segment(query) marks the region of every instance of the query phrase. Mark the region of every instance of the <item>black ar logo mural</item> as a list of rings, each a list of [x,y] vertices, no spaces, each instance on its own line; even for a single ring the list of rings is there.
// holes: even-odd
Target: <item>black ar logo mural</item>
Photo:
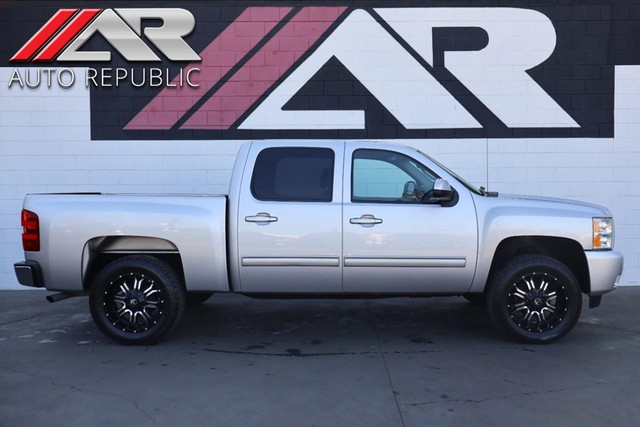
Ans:
[[[167,84],[157,87],[123,84],[117,87],[91,87],[92,139],[212,139],[289,138],[466,138],[613,137],[613,66],[639,63],[638,52],[628,47],[639,31],[612,21],[615,6],[593,8],[545,5],[530,9],[525,2],[512,1],[513,7],[367,7],[365,2],[350,2],[343,6],[307,6],[302,2],[292,2],[290,6],[217,6],[210,3],[182,2],[184,10],[197,7],[195,31],[184,39],[202,60],[176,62],[167,57],[152,66],[165,68],[174,84],[191,70],[195,85]],[[148,71],[144,63],[131,63],[97,35],[89,38],[82,50],[112,52],[112,67],[128,67],[132,76]]]

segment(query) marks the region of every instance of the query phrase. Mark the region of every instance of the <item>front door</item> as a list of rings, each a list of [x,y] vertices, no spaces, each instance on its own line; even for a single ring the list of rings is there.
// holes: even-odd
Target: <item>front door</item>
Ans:
[[[342,171],[344,143],[293,143],[289,146],[270,147],[267,143],[253,142],[245,169],[252,172],[244,176],[239,201],[238,238],[241,290],[246,293],[338,293],[342,291],[342,208]]]
[[[346,145],[343,219],[344,237],[344,291],[348,293],[461,293],[469,290],[475,270],[477,243],[477,230],[475,208],[469,191],[449,176],[450,185],[458,192],[456,200],[445,205],[429,202],[436,178],[447,178],[444,172],[414,150],[398,147],[397,151],[376,149],[375,145],[368,147]]]

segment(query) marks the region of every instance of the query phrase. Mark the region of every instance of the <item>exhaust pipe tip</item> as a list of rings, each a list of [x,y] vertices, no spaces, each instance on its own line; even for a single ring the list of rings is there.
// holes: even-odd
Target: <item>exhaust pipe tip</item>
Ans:
[[[54,303],[59,301],[73,297],[78,296],[77,294],[62,292],[60,293],[54,294],[46,296],[46,300],[50,302],[50,303]]]

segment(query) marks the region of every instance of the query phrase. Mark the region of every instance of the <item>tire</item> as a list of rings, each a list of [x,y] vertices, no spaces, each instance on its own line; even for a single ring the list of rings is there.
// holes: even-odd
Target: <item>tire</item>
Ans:
[[[91,315],[98,329],[114,341],[128,345],[144,345],[155,344],[161,340],[175,328],[183,314],[185,306],[185,292],[174,270],[165,263],[151,256],[135,255],[121,258],[109,264],[99,272],[91,287],[89,300]]]
[[[188,292],[186,295],[186,307],[194,307],[199,305],[203,303],[209,299],[213,294],[213,292]]]
[[[569,268],[555,259],[539,255],[526,255],[513,258],[491,281],[488,291],[487,304],[490,315],[497,328],[510,339],[526,343],[549,343],[560,339],[571,331],[579,318],[582,307],[582,295],[578,280]]]
[[[474,305],[481,306],[487,305],[486,304],[486,298],[484,293],[468,293],[463,295],[464,298],[468,301]]]

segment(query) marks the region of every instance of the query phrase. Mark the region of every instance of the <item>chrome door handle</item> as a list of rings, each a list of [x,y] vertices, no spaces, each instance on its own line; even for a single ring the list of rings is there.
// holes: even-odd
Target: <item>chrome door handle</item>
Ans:
[[[365,226],[372,226],[378,224],[382,224],[383,220],[379,218],[377,218],[373,215],[369,214],[365,214],[358,218],[351,218],[350,221],[351,224],[355,224]]]
[[[278,221],[278,218],[272,216],[268,213],[264,212],[260,212],[253,216],[246,216],[245,219],[246,222],[251,222],[261,224],[265,224]]]

